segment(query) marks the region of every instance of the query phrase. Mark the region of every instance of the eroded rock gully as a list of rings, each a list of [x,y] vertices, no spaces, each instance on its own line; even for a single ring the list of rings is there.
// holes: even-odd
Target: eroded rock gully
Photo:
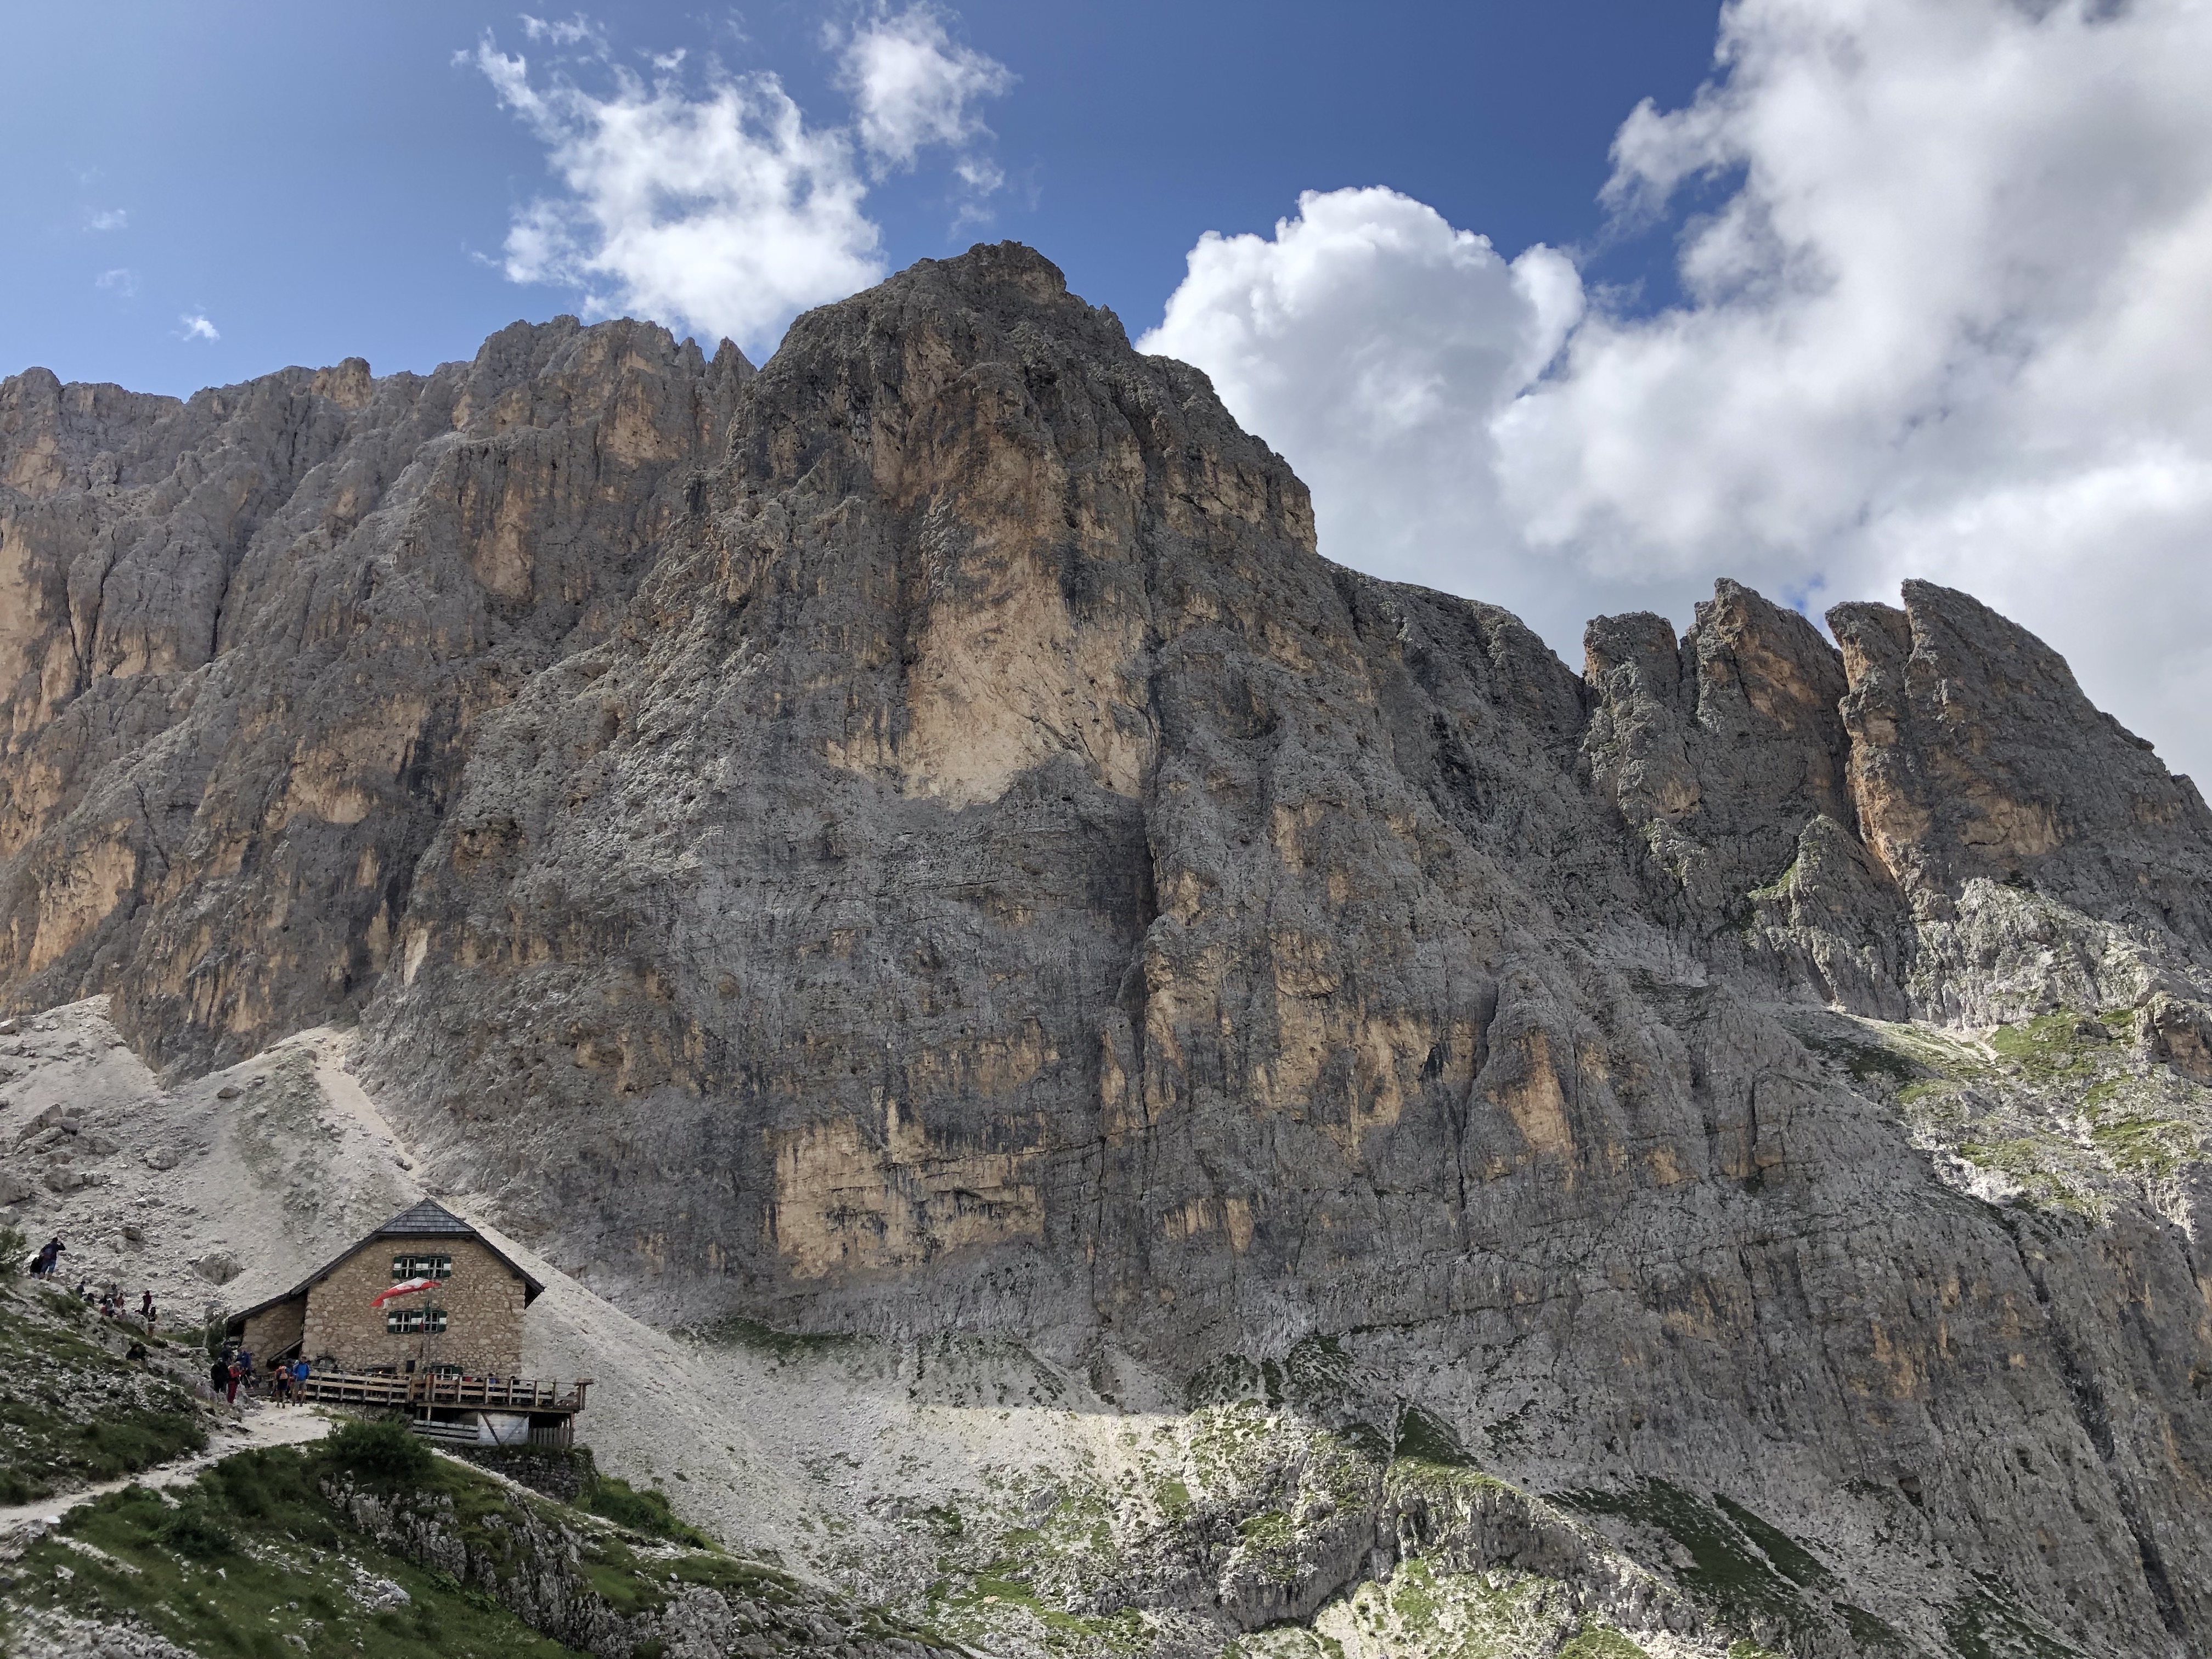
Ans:
[[[1317,557],[1305,490],[1182,364],[1140,356],[1040,257],[1008,244],[917,268],[799,321],[760,373],[639,324],[516,325],[429,377],[292,370],[179,403],[24,374],[0,386],[0,988],[16,1009],[104,992],[143,1054],[190,1071],[337,1014],[361,1018],[372,1082],[452,1184],[493,1195],[506,1224],[664,1320],[739,1311],[787,1328],[1011,1336],[1128,1404],[1228,1353],[1264,1358],[1326,1336],[1520,1484],[1571,1492],[1631,1543],[1653,1536],[1625,1492],[1716,1492],[1823,1550],[1835,1593],[1789,1640],[1802,1650],[2195,1652],[2212,1648],[2212,1327],[2197,1258],[2212,962],[2212,822],[2197,790],[2088,702],[2057,654],[1965,595],[1922,583],[1814,625],[1725,580],[1683,639],[1651,616],[1593,623],[1580,677],[1498,609],[1369,579]],[[2058,1176],[2027,1167],[2039,1134],[2080,1153]]]

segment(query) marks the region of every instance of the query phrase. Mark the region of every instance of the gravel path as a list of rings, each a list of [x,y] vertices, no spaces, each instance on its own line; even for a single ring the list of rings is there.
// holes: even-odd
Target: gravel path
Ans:
[[[244,1450],[313,1442],[324,1437],[333,1425],[331,1417],[307,1407],[260,1406],[249,1409],[241,1423],[218,1427],[204,1450],[131,1475],[56,1494],[30,1504],[0,1509],[0,1547],[16,1540],[19,1534],[36,1534],[72,1509],[95,1498],[133,1485],[161,1489],[187,1483],[212,1463]]]

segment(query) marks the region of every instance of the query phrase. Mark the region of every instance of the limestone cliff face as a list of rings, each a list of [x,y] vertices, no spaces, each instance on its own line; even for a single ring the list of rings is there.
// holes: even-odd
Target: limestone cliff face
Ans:
[[[613,627],[692,470],[716,453],[745,366],[733,351],[710,366],[652,326],[625,324],[586,331],[565,321],[495,335],[471,363],[375,380],[358,359],[322,372],[292,370],[179,403],[27,373],[0,386],[0,967],[15,1006],[40,1006],[112,988],[120,1023],[163,1060],[193,1064],[234,1058],[363,997],[386,961],[422,848],[442,814],[477,724],[532,675]]]
[[[1917,580],[1905,584],[1905,607],[1844,604],[1827,616],[1840,650],[1830,647],[1805,620],[1724,580],[1678,647],[1657,617],[1602,618],[1589,627],[1585,677],[1595,702],[1584,748],[1589,775],[1648,848],[1647,883],[1663,913],[1691,919],[1706,959],[1776,972],[1790,989],[1861,1013],[1991,1024],[2073,1006],[2134,1005],[2158,987],[2197,986],[2212,946],[2212,818],[2193,783],[2170,775],[2146,744],[2092,706],[2057,653],[1964,594]],[[2023,922],[2030,893],[2065,913]]]
[[[1490,1467],[1629,1526],[1636,1492],[1714,1491],[1826,1548],[1833,1572],[1778,1639],[1800,1652],[2002,1651],[2008,1630],[2099,1653],[2179,1653],[2212,1644],[2212,1318],[2193,1241],[2212,1107],[2212,824],[2195,789],[2088,705],[2055,654],[1963,596],[1926,586],[1813,625],[1726,581],[1682,641],[1651,617],[1595,623],[1580,678],[1499,610],[1361,577],[1317,558],[1304,489],[1183,365],[1139,356],[1038,257],[1010,245],[918,268],[800,321],[759,374],[635,324],[513,329],[429,379],[293,372],[179,404],[19,376],[0,402],[0,664],[10,745],[0,776],[0,987],[17,1006],[105,990],[147,1054],[188,1067],[354,1008],[386,1105],[520,1232],[665,1318],[735,1311],[806,1329],[999,1334],[1088,1374],[1103,1404],[1326,1337],[1372,1387],[1419,1405]]]

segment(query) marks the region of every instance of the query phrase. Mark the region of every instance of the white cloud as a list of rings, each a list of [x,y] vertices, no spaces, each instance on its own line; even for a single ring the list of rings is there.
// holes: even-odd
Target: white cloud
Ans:
[[[1386,189],[1304,194],[1297,219],[1278,222],[1273,237],[1206,235],[1189,254],[1188,276],[1170,301],[1163,325],[1139,341],[1139,349],[1181,357],[1206,368],[1228,406],[1286,454],[1315,492],[1328,553],[1341,562],[1399,576],[1434,578],[1437,567],[1468,555],[1472,522],[1496,515],[1498,459],[1490,423],[1552,359],[1582,310],[1581,283],[1569,261],[1550,248],[1534,246],[1509,264],[1482,237],[1453,228],[1431,208]]]
[[[1547,374],[1540,368],[1582,295],[1565,262],[1538,248],[1506,265],[1415,204],[1376,191],[1309,197],[1273,239],[1205,240],[1151,344],[1214,372],[1230,406],[1309,477],[1330,556],[1512,604],[1576,662],[1581,619],[1596,611],[1649,605],[1681,619],[1715,574],[1734,574],[1815,611],[1842,597],[1887,597],[1915,574],[1968,587],[2065,650],[2093,695],[2212,787],[2212,743],[2192,714],[2212,681],[2212,174],[2211,9],[2196,1],[1734,0],[1723,12],[1719,73],[1686,110],[1638,109],[1619,131],[1609,199],[1626,216],[1663,211],[1689,181],[1736,179],[1718,210],[1692,222],[1680,249],[1685,302],[1651,317],[1592,310]]]
[[[843,297],[884,275],[878,228],[864,210],[863,153],[882,171],[912,167],[924,148],[951,148],[955,171],[971,197],[996,189],[1001,177],[981,148],[989,135],[973,106],[1012,83],[1003,66],[950,40],[943,14],[919,4],[896,15],[879,9],[828,44],[840,51],[840,81],[854,100],[852,128],[812,126],[773,74],[732,75],[713,69],[696,92],[683,78],[684,52],[650,57],[651,79],[611,63],[605,35],[581,14],[568,23],[525,17],[525,33],[557,46],[584,46],[604,64],[608,89],[593,93],[559,72],[538,82],[524,57],[501,53],[489,37],[465,57],[545,144],[563,193],[538,198],[517,212],[505,243],[503,269],[511,280],[575,287],[591,313],[637,313],[765,352],[799,309]]]
[[[182,331],[179,337],[187,341],[196,340],[217,341],[221,337],[218,330],[204,313],[191,313],[179,316]]]
[[[844,41],[839,82],[853,96],[857,131],[861,143],[882,167],[911,168],[923,148],[939,144],[962,152],[957,171],[969,188],[986,194],[1004,181],[1002,173],[976,149],[991,134],[974,106],[1010,90],[1015,78],[1002,64],[951,40],[942,15],[927,3],[916,3],[895,15],[879,9]]]
[[[612,91],[599,97],[559,76],[540,90],[522,57],[504,55],[485,40],[473,60],[499,95],[548,145],[550,166],[568,193],[536,200],[518,212],[506,242],[504,269],[510,280],[576,286],[593,313],[638,313],[757,349],[771,343],[798,309],[849,294],[883,275],[876,226],[860,210],[866,188],[842,132],[811,127],[775,76],[714,76],[696,98],[670,72],[647,82],[624,69],[612,70]]]
[[[560,48],[581,45],[591,47],[596,54],[605,55],[608,45],[602,27],[580,12],[568,21],[545,20],[526,14],[520,15],[526,39],[542,40]]]
[[[101,272],[94,278],[95,287],[125,299],[134,297],[137,291],[137,280],[136,273],[129,268],[114,268]]]
[[[127,228],[127,210],[118,209],[91,212],[87,217],[86,228],[92,232],[106,232]]]

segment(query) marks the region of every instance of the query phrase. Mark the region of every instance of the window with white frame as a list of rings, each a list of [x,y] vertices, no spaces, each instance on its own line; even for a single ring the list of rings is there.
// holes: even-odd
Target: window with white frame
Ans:
[[[395,1255],[392,1259],[392,1279],[395,1283],[418,1278],[445,1279],[453,1274],[453,1259],[450,1255]]]
[[[387,1334],[433,1334],[444,1333],[447,1328],[447,1312],[437,1308],[392,1309],[386,1314]]]

